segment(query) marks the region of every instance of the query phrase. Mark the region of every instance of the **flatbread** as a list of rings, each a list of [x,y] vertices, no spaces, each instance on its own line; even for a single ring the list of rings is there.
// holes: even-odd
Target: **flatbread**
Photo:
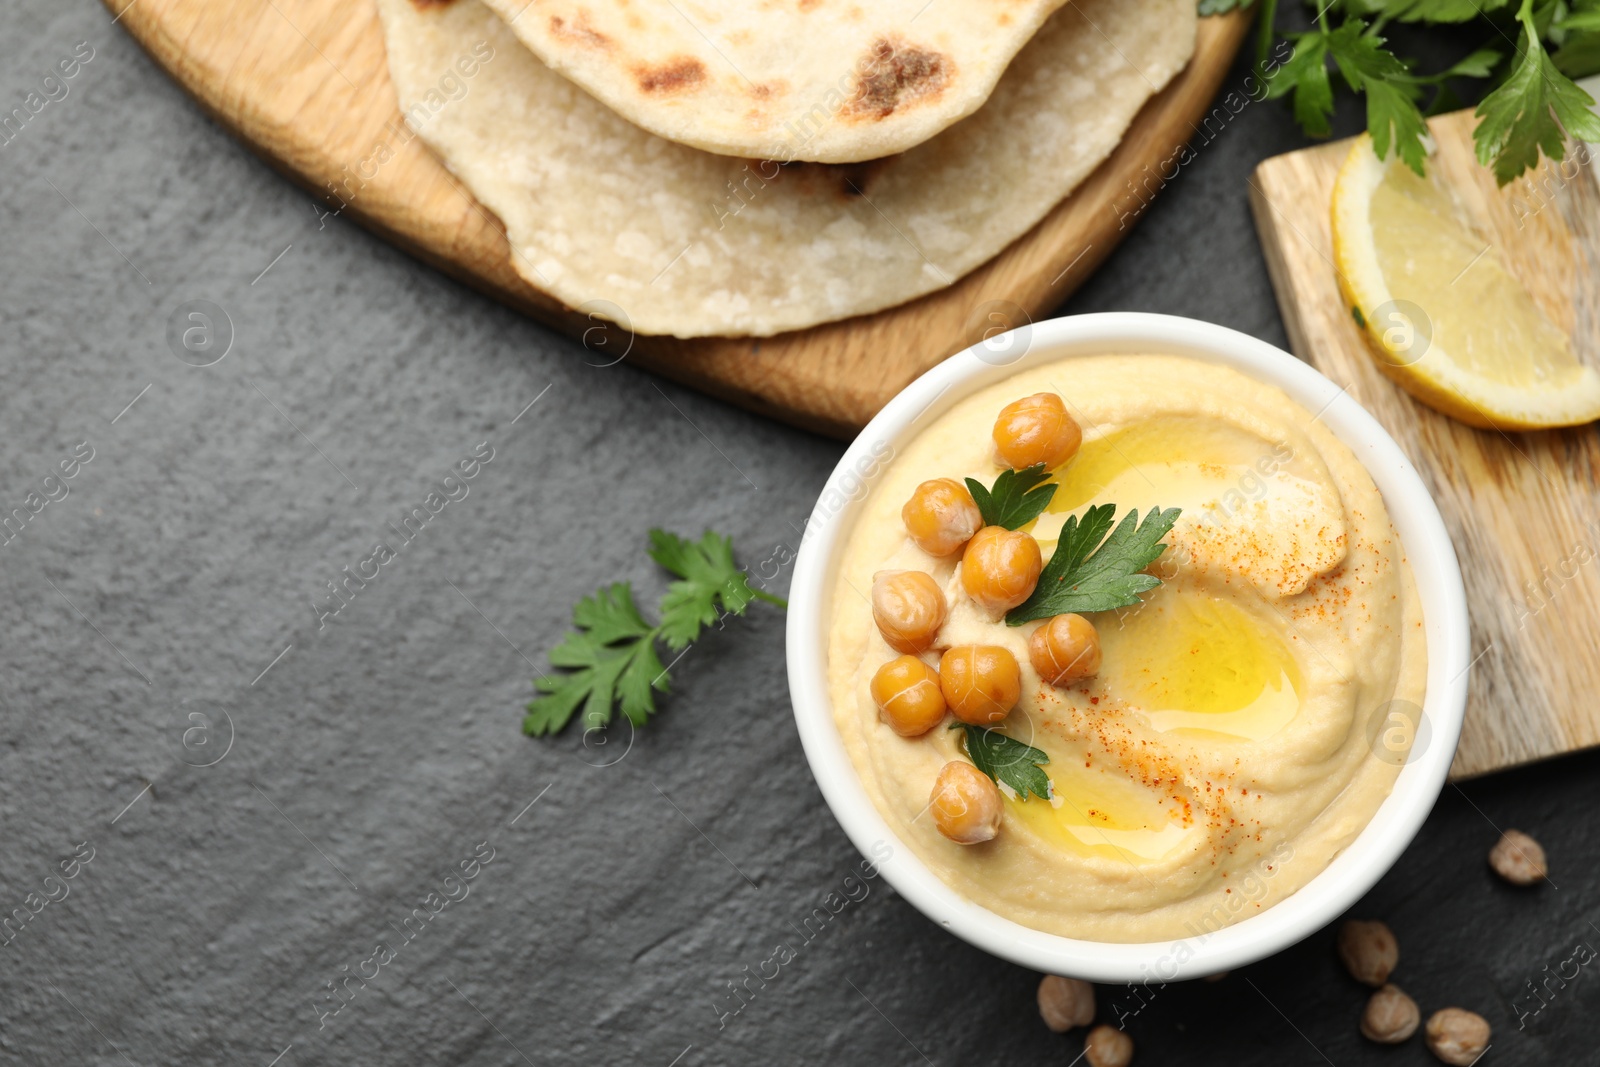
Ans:
[[[516,268],[529,282],[575,308],[592,309],[642,334],[764,336],[879,310],[946,286],[990,258],[1037,222],[1113,150],[1140,107],[1190,59],[1196,30],[1195,0],[1082,0],[1057,12],[1019,55],[984,109],[944,133],[897,157],[858,165],[787,164],[740,160],[687,148],[638,129],[538,61],[480,0],[377,0],[388,42],[389,66],[407,121],[506,227]]]
[[[485,0],[539,58],[632,122],[660,136],[710,152],[757,159],[854,162],[909,150],[975,110],[987,99],[1007,66],[1062,0]]]

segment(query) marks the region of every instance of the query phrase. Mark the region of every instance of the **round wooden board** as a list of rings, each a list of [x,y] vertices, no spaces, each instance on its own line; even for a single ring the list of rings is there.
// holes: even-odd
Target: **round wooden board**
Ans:
[[[783,420],[836,436],[850,436],[905,384],[942,359],[976,341],[990,324],[984,306],[1006,300],[1031,317],[1058,305],[1110,253],[1144,205],[1152,174],[1186,142],[1209,107],[1247,31],[1247,14],[1201,18],[1195,55],[1187,68],[1143,108],[1114,154],[1039,224],[996,257],[949,288],[885,311],[765,339],[632,337],[527,285],[513,270],[503,228],[419,141],[404,137],[375,6],[366,0],[104,0],[117,19],[210,115],[288,177],[337,207],[330,188],[341,188],[345,214],[447,273],[585,342],[597,363],[625,358],[654,372]]]

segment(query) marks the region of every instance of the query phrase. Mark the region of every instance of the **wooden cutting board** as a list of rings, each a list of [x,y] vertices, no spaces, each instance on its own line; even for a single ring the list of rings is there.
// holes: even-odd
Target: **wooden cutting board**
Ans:
[[[1015,308],[1000,314],[1012,326],[1054,307],[1087,278],[1126,232],[1124,215],[1142,210],[1133,186],[1154,187],[1158,166],[1187,141],[1210,106],[1249,25],[1247,14],[1201,18],[1196,54],[1187,69],[1144,107],[1116,152],[1069,198],[999,256],[948,289],[884,312],[766,339],[634,337],[569,309],[526,283],[512,270],[503,228],[416,139],[395,150],[345,210],[359,222],[450,275],[586,342],[597,364],[614,362],[624,351],[635,364],[752,409],[836,436],[850,436],[908,381],[993,328],[993,301],[1008,301]],[[119,21],[210,115],[292,180],[319,195],[394,137],[402,121],[388,74],[381,30],[372,0],[103,0]]]
[[[1346,140],[1271,158],[1257,168],[1249,189],[1256,222],[1293,351],[1350,391],[1394,436],[1427,481],[1454,540],[1466,583],[1474,657],[1466,721],[1452,774],[1463,778],[1600,743],[1600,437],[1593,426],[1565,430],[1506,434],[1467,427],[1420,405],[1379,373],[1354,318],[1338,292],[1331,258],[1330,197],[1335,175],[1351,146]],[[1471,113],[1463,111],[1436,118],[1430,123],[1439,148],[1430,163],[1456,195],[1464,215],[1531,292],[1554,322],[1571,332],[1579,356],[1600,367],[1600,192],[1592,165],[1550,165],[1502,190],[1473,157]]]

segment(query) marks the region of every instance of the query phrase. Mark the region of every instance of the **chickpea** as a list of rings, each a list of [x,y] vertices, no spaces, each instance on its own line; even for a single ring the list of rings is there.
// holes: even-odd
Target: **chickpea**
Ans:
[[[1349,920],[1342,925],[1337,937],[1337,952],[1352,977],[1361,982],[1375,988],[1383,986],[1398,963],[1398,945],[1395,936],[1387,925],[1379,921]]]
[[[1014,655],[1008,649],[998,646],[966,645],[948,649],[941,658],[939,670],[940,689],[951,712],[961,721],[973,725],[991,725],[1004,719],[1021,697],[1020,669]]]
[[[946,838],[961,844],[976,844],[993,839],[998,833],[1003,812],[1001,795],[994,782],[970,763],[952,760],[941,769],[930,796],[929,805],[936,827]]]
[[[902,519],[913,542],[930,555],[944,557],[956,554],[983,525],[981,514],[968,489],[955,479],[943,478],[922,482],[902,508]]]
[[[1489,1045],[1492,1030],[1486,1020],[1478,1014],[1457,1007],[1448,1007],[1435,1012],[1427,1021],[1424,1031],[1426,1045],[1440,1061],[1455,1067],[1468,1067],[1477,1062]]]
[[[1022,469],[1042,462],[1051,471],[1071,460],[1077,453],[1082,440],[1082,429],[1068,412],[1061,397],[1054,393],[1039,393],[1013,402],[1001,410],[992,432],[1000,462],[1014,469]]]
[[[1090,1031],[1086,1037],[1084,1058],[1090,1067],[1128,1067],[1133,1058],[1133,1042],[1126,1032],[1104,1023]]]
[[[884,719],[897,734],[907,737],[920,736],[936,726],[944,717],[947,706],[940,687],[938,672],[915,656],[903,655],[879,667],[870,684],[871,694]]]
[[[919,571],[894,571],[875,574],[871,595],[873,615],[882,637],[895,651],[912,654],[924,651],[932,645],[948,614],[948,606],[943,591],[929,574]]]
[[[1415,1032],[1420,1022],[1419,1010],[1414,1000],[1393,984],[1386,984],[1373,993],[1364,1011],[1360,1024],[1360,1033],[1376,1043],[1395,1044],[1403,1042]]]
[[[1029,656],[1031,664],[1046,682],[1062,687],[1097,673],[1101,664],[1101,650],[1097,631],[1093,624],[1079,614],[1064,614],[1053,617],[1034,631],[1029,640]]]
[[[1488,861],[1492,869],[1506,881],[1516,886],[1529,886],[1541,882],[1547,877],[1548,867],[1545,851],[1535,839],[1520,830],[1511,829],[1504,832],[1488,854]]]
[[[968,543],[962,557],[961,582],[969,597],[991,615],[998,616],[1023,603],[1033,592],[1043,566],[1038,542],[1029,534],[996,526],[983,527]]]
[[[1095,1000],[1094,987],[1087,982],[1078,979],[1046,974],[1042,979],[1037,992],[1037,1001],[1041,1016],[1050,1030],[1061,1033],[1078,1026],[1086,1026],[1093,1021],[1095,1013]]]

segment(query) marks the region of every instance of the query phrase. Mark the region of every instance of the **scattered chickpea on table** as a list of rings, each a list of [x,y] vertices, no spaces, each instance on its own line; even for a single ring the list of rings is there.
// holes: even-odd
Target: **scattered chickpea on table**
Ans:
[[[1488,1046],[1491,1032],[1487,1021],[1475,1013],[1459,1008],[1449,1007],[1436,1012],[1428,1019],[1425,1029],[1425,1040],[1428,1048],[1441,1061],[1454,1067],[1469,1067],[1479,1059]]]
[[[1052,1032],[1063,1033],[1075,1027],[1088,1025],[1093,1021],[1096,1010],[1094,988],[1089,982],[1078,979],[1046,974],[1041,981],[1036,995],[1041,1017]]]
[[[1090,1031],[1085,1040],[1085,1062],[1091,1067],[1129,1067],[1132,1061],[1134,1049],[1132,1039],[1126,1032],[1106,1024],[1101,1024]]]
[[[1348,920],[1340,929],[1337,940],[1337,951],[1347,970],[1358,981],[1375,988],[1383,986],[1398,963],[1399,953],[1397,940],[1388,926],[1380,921]]]
[[[1419,1027],[1420,1009],[1413,999],[1387,980],[1399,961],[1398,942],[1390,928],[1380,921],[1349,920],[1340,927],[1336,943],[1337,953],[1353,978],[1374,988],[1360,1019],[1360,1033],[1373,1042],[1396,1045],[1409,1039]],[[1424,1029],[1424,1042],[1437,1059],[1454,1067],[1469,1067],[1489,1045],[1490,1026],[1481,1016],[1461,1008],[1447,1007],[1431,1015]]]
[[[1360,1032],[1368,1039],[1378,1043],[1395,1044],[1406,1040],[1419,1028],[1420,1012],[1414,1000],[1393,984],[1385,984],[1373,993],[1366,1006],[1360,1024]]]
[[[1544,849],[1534,838],[1519,830],[1511,829],[1505,831],[1488,854],[1489,865],[1501,878],[1513,885],[1527,887],[1543,882],[1548,876],[1548,866]]]

